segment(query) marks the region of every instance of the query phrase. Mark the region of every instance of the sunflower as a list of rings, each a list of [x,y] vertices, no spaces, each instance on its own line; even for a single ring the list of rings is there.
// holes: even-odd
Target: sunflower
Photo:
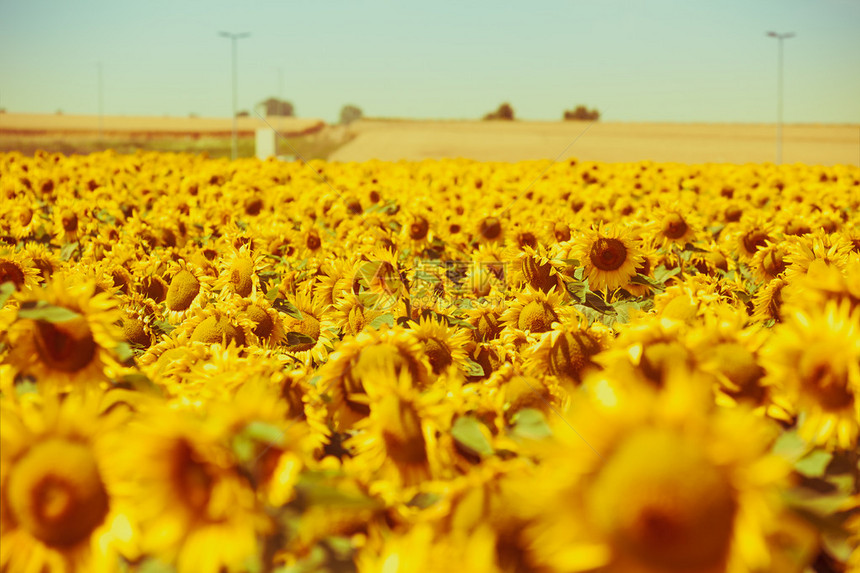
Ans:
[[[243,317],[248,319],[252,326],[251,332],[261,346],[274,347],[283,343],[286,333],[281,315],[271,304],[267,298],[257,295],[245,298],[233,298],[233,304]]]
[[[667,249],[671,246],[675,246],[683,248],[687,243],[695,241],[697,224],[689,212],[685,214],[683,209],[677,205],[665,210],[664,214],[659,219],[656,231],[655,240],[660,243],[663,249]]]
[[[828,302],[822,311],[811,313],[799,310],[788,313],[783,322],[776,326],[763,352],[768,379],[773,385],[785,389],[788,398],[802,416],[800,422],[800,437],[811,443],[833,449],[849,450],[857,447],[860,430],[860,309],[852,310],[847,303]]]
[[[530,504],[521,510],[528,519],[522,534],[539,548],[538,565],[553,571],[660,572],[666,571],[705,572],[759,570],[768,567],[771,556],[766,540],[777,531],[783,511],[778,494],[789,473],[788,464],[768,452],[778,428],[743,411],[712,409],[709,394],[698,391],[701,385],[687,385],[687,375],[681,375],[657,393],[639,387],[636,391],[620,392],[604,385],[589,386],[591,393],[575,401],[563,419],[576,426],[576,432],[559,419],[551,418],[555,439],[540,448],[541,472],[522,479],[519,495],[528,497]],[[542,483],[538,492],[533,483]]]
[[[128,485],[122,491],[121,500],[129,509],[132,519],[140,525],[142,550],[175,567],[178,572],[236,570],[243,569],[259,558],[258,536],[270,532],[271,524],[258,505],[254,491],[240,470],[237,459],[225,442],[223,427],[215,420],[201,418],[190,412],[154,407],[134,420],[119,437],[111,441],[114,448],[111,474]]]
[[[473,308],[466,311],[467,321],[474,327],[471,332],[475,342],[484,342],[495,339],[501,334],[504,325],[501,321],[501,317],[505,310],[505,306],[503,302],[498,301],[481,305],[477,305]]]
[[[383,314],[383,311],[375,310],[366,307],[361,297],[350,292],[344,292],[343,294],[335,304],[335,309],[331,314],[332,321],[344,334],[351,335],[356,335],[371,323],[374,319]]]
[[[224,346],[233,345],[240,347],[250,344],[254,337],[252,332],[255,327],[254,323],[247,314],[227,303],[219,302],[208,305],[205,309],[199,309],[192,315],[187,317],[176,330],[176,335],[181,342],[185,343],[220,344]]]
[[[833,266],[842,271],[847,264],[852,245],[844,236],[835,234],[829,235],[820,230],[815,233],[797,238],[792,242],[785,260],[787,264],[786,279],[790,282],[808,273],[813,263]]]
[[[608,347],[612,334],[608,328],[597,322],[588,326],[583,317],[578,317],[563,324],[559,324],[551,330],[543,334],[538,344],[527,352],[526,369],[531,372],[549,374],[568,386],[574,386],[579,384],[589,369],[598,368],[598,364],[591,359]]]
[[[766,282],[775,278],[781,274],[786,270],[787,266],[786,258],[789,252],[789,248],[787,242],[772,242],[768,239],[763,247],[757,250],[750,263],[750,267],[755,277],[762,282]]]
[[[116,324],[121,316],[114,299],[107,293],[95,294],[95,286],[92,282],[73,284],[65,277],[60,275],[43,288],[20,294],[21,309],[8,331],[9,352],[5,359],[17,373],[34,376],[42,390],[62,391],[70,387],[97,384],[118,373],[118,365],[113,353],[122,336]]]
[[[547,292],[554,287],[559,292],[565,292],[563,288],[564,284],[545,247],[539,245],[535,248],[526,246],[511,253],[513,260],[511,277],[514,283],[520,285],[528,285],[533,288]]]
[[[179,261],[173,264],[170,273],[170,280],[167,292],[165,297],[166,315],[169,321],[175,323],[180,322],[196,310],[204,308],[209,301],[212,283],[212,279],[203,273],[199,267],[181,258]]]
[[[577,241],[576,246],[572,253],[584,268],[584,274],[592,290],[609,292],[628,284],[637,271],[637,267],[642,264],[644,257],[632,238],[630,231],[622,227],[613,225],[601,225],[584,233]]]
[[[462,371],[466,371],[467,355],[465,348],[469,335],[465,329],[448,326],[439,318],[422,318],[417,321],[410,321],[408,325],[416,337],[423,346],[423,353],[428,359],[434,375],[440,375],[450,367],[454,367]]]
[[[311,361],[322,363],[331,350],[336,335],[334,322],[329,316],[325,303],[319,297],[311,296],[309,288],[303,288],[293,297],[291,301],[301,314],[301,319],[291,316],[283,317],[283,326],[289,344],[290,333],[297,333],[313,341],[299,342],[288,347],[288,351],[301,361],[307,363]]]
[[[129,557],[135,558],[132,527],[114,496],[120,484],[110,479],[108,470],[112,454],[106,443],[126,418],[126,412],[119,408],[103,415],[103,394],[74,393],[61,401],[57,396],[39,396],[16,404],[9,400],[0,400],[0,506],[0,570],[12,572],[37,571],[115,571],[120,549]]]
[[[563,306],[563,296],[556,292],[554,288],[547,292],[532,289],[528,287],[525,291],[520,292],[517,296],[516,301],[509,304],[507,310],[501,315],[500,319],[507,329],[514,329],[530,333],[543,333],[552,329],[554,323],[562,321],[572,315],[573,308]]]
[[[498,216],[489,214],[477,220],[472,233],[473,239],[480,243],[495,243],[499,242],[503,243],[505,239],[505,220]]]
[[[442,390],[421,392],[414,387],[412,379],[408,371],[383,367],[368,373],[375,381],[370,396],[368,416],[354,425],[355,435],[346,442],[345,447],[353,452],[354,458],[349,462],[357,467],[356,471],[407,489],[403,492],[411,496],[410,488],[428,480],[445,477],[445,473],[450,471],[451,464],[445,455],[451,448],[440,447],[439,440],[449,433],[451,419],[451,410],[446,403],[446,393]]]
[[[29,257],[26,251],[15,251],[9,247],[0,247],[0,284],[11,282],[17,290],[24,291],[36,288],[40,281],[39,271],[31,257]]]
[[[257,293],[261,287],[259,273],[266,270],[270,266],[267,261],[265,255],[261,252],[254,253],[248,245],[243,245],[238,249],[234,247],[224,254],[219,265],[219,276],[214,285],[214,290],[220,291],[222,297],[228,297],[232,295],[243,297],[248,297]]]
[[[383,328],[379,330],[365,330],[353,337],[347,336],[318,372],[321,379],[318,386],[328,405],[330,416],[336,428],[348,428],[369,413],[368,387],[372,387],[377,382],[373,374],[381,369],[393,369],[398,376],[401,371],[407,371],[415,387],[424,388],[429,385],[431,368],[429,360],[423,352],[422,344],[411,331],[400,328]]]
[[[783,291],[788,284],[788,282],[782,278],[778,277],[771,280],[757,291],[753,299],[753,320],[760,322],[764,322],[772,320],[779,322],[782,318]]]
[[[768,241],[774,242],[774,224],[762,215],[751,215],[742,217],[735,232],[725,234],[733,243],[734,248],[732,250],[742,262],[750,262],[758,250],[764,248]]]
[[[60,268],[62,263],[57,255],[46,245],[42,243],[27,242],[21,251],[32,259],[34,265],[38,270],[42,280],[45,281],[49,280],[56,271]]]

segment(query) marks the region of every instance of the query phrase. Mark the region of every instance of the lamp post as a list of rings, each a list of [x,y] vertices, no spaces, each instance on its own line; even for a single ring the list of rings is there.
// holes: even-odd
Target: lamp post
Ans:
[[[99,118],[98,123],[98,132],[100,142],[103,138],[103,70],[101,61],[97,64],[98,90],[98,114]]]
[[[780,34],[772,31],[768,31],[766,36],[778,39],[778,93],[777,116],[776,162],[776,164],[780,164],[782,159],[782,125],[783,103],[783,40],[791,38],[796,35],[792,32]]]
[[[232,160],[236,159],[238,154],[237,137],[237,93],[238,89],[237,78],[237,40],[249,37],[251,33],[232,33],[221,31],[219,36],[231,39],[232,45],[232,128],[231,151]]]

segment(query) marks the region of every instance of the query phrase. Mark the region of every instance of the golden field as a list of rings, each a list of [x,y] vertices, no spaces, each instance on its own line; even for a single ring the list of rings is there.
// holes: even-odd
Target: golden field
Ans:
[[[377,159],[389,161],[434,159],[463,157],[481,161],[512,161],[575,158],[594,161],[625,162],[646,160],[688,163],[761,163],[775,160],[775,126],[763,124],[714,124],[656,123],[568,122],[384,121],[362,120],[351,127],[357,137],[328,158],[335,161],[362,161]],[[785,125],[783,137],[783,162],[829,165],[860,165],[860,125]]]
[[[483,162],[462,159],[352,162],[227,160],[175,153],[0,154],[0,572],[445,572],[458,569],[480,572],[718,573],[858,571],[860,562],[860,167],[842,164],[703,163],[657,161],[599,162],[586,158],[588,138],[606,142],[605,153],[634,153],[628,130],[595,124],[562,161]],[[357,138],[335,154],[394,144],[393,131],[413,132],[396,153],[446,154],[466,147],[516,158],[514,140],[533,137],[527,148],[563,148],[581,125],[535,127],[524,124],[485,124],[474,141],[454,123],[429,127],[447,147],[421,148],[416,126],[362,121]],[[667,128],[660,136],[683,154],[682,136]],[[697,130],[714,145],[722,131]]]

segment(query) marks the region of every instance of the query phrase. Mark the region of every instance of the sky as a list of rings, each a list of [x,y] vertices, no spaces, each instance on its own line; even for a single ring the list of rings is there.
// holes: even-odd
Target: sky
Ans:
[[[102,102],[105,115],[230,117],[232,111],[231,42],[217,32],[249,32],[251,37],[237,41],[238,109],[247,110],[270,96],[292,101],[298,116],[336,121],[343,104],[357,104],[366,116],[439,119],[477,119],[508,101],[520,120],[556,120],[578,104],[599,110],[604,121],[769,123],[776,121],[778,93],[778,40],[766,36],[767,30],[797,34],[784,42],[784,121],[788,123],[860,123],[860,0],[653,0],[647,1],[583,0],[522,2],[462,1],[405,2],[361,0],[254,2],[183,0],[133,2],[85,0],[0,0],[0,106],[9,112],[95,114],[99,112],[99,63],[102,70]]]

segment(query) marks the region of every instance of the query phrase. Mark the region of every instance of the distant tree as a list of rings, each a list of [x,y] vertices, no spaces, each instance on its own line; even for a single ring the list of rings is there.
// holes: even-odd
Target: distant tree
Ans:
[[[356,106],[351,104],[347,104],[342,107],[340,114],[340,123],[346,125],[351,123],[362,118],[363,116],[363,112],[360,108]]]
[[[236,117],[249,117],[250,115],[250,113],[246,110],[241,110],[236,113]]]
[[[565,110],[563,116],[563,120],[576,120],[595,121],[599,120],[600,112],[596,109],[590,110],[583,105],[578,105],[573,111]]]
[[[272,97],[271,97],[255,105],[255,109],[262,115],[267,116],[294,117],[294,107],[291,102]]]
[[[483,120],[513,120],[515,119],[513,107],[508,103],[506,102],[500,105],[498,109],[494,112],[489,113],[484,116]]]

